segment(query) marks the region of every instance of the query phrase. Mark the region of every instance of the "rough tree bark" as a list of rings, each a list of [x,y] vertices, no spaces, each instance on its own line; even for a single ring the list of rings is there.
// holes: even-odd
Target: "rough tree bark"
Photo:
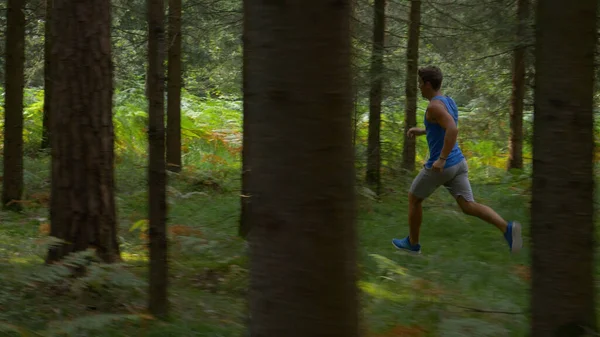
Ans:
[[[25,18],[24,14],[25,0],[9,0],[7,4],[7,23],[5,53],[5,96],[4,129],[3,177],[2,204],[4,209],[18,210],[22,208],[20,203],[23,191],[23,100],[25,49]]]
[[[242,172],[241,176],[242,188],[240,199],[241,204],[240,221],[238,235],[243,238],[247,238],[250,231],[249,210],[251,206],[251,199],[248,192],[248,184],[250,172],[251,172],[248,154],[248,150],[251,145],[251,135],[249,125],[252,124],[250,120],[252,116],[248,114],[248,107],[247,103],[250,98],[246,96],[247,94],[247,52],[250,48],[247,33],[246,17],[244,20],[242,36],[243,42],[243,54],[242,77],[242,91],[244,96],[243,103],[243,124],[242,155]]]
[[[52,169],[50,214],[51,224],[51,235],[67,241],[64,245],[49,250],[48,262],[57,261],[72,252],[94,248],[101,259],[106,262],[120,261],[120,256],[117,235],[113,169],[114,161],[114,134],[112,118],[113,72],[111,60],[111,45],[110,28],[111,20],[109,0],[54,0],[52,15],[52,71],[53,77],[51,109],[53,113],[51,120],[51,134]]]
[[[594,183],[593,160],[594,143],[593,126],[594,56],[596,37],[596,22],[597,0],[582,0],[567,2],[556,0],[537,1],[536,45],[535,106],[533,145],[533,178],[531,212],[533,250],[532,255],[532,295],[531,299],[532,317],[532,337],[563,336],[587,336],[586,329],[597,332],[595,306],[594,261],[595,234],[594,225]]]
[[[251,135],[250,142],[244,153],[252,172],[246,186],[251,199],[248,217],[252,228],[248,237],[250,246],[250,306],[251,312],[250,335],[255,337],[358,336],[355,209],[354,190],[354,167],[352,145],[352,80],[350,64],[350,38],[349,34],[350,0],[325,1],[317,0],[292,0],[284,2],[248,0],[243,2],[246,21],[246,116],[251,116],[246,122]]]
[[[380,141],[381,119],[382,90],[383,84],[383,61],[384,49],[385,27],[385,12],[386,0],[375,0],[374,5],[373,51],[372,51],[370,75],[371,81],[371,85],[369,97],[370,102],[368,135],[367,158],[366,181],[369,186],[374,189],[378,195],[381,193],[381,180],[380,176],[381,170],[381,152]]]
[[[169,0],[168,57],[168,82],[167,123],[166,147],[167,169],[174,172],[180,172],[182,168],[181,147],[181,88],[182,84],[181,63],[181,17],[182,13],[181,0]]]
[[[166,196],[165,128],[164,123],[164,64],[165,57],[164,0],[147,0],[148,12],[148,27],[149,31],[148,48],[147,91],[149,106],[149,125],[148,129],[149,149],[149,165],[148,169],[149,191],[149,245],[150,255],[149,310],[154,316],[165,319],[168,314],[168,271],[166,225],[166,215],[167,211]]]
[[[510,114],[510,132],[508,169],[523,169],[523,158],[522,154],[523,142],[523,109],[525,90],[526,52],[527,48],[526,34],[527,32],[527,24],[529,17],[529,0],[517,0],[517,12],[518,26],[516,39],[517,45],[513,53],[512,86]]]
[[[406,105],[404,125],[403,152],[402,167],[406,170],[412,171],[415,169],[416,151],[416,139],[407,137],[407,133],[409,129],[417,125],[416,115],[418,94],[418,73],[421,12],[421,0],[411,0],[409,31],[407,44],[406,79],[405,87]]]
[[[40,147],[43,150],[49,148],[50,144],[50,107],[52,99],[52,84],[51,65],[52,47],[51,42],[52,38],[51,30],[52,14],[53,0],[45,0],[46,11],[45,12],[44,55],[44,95],[43,120],[42,137]]]

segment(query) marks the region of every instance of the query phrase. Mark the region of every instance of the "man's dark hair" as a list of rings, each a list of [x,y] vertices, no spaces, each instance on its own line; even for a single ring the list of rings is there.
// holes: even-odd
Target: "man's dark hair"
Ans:
[[[440,90],[443,79],[442,71],[438,67],[434,66],[427,66],[419,69],[418,72],[419,77],[422,79],[423,83],[429,82],[434,90]]]

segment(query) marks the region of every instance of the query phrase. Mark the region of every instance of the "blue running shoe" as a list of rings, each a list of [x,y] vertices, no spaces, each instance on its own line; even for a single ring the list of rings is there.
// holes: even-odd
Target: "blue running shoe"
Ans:
[[[392,244],[398,249],[404,250],[413,254],[420,254],[421,252],[421,245],[419,244],[411,245],[409,239],[408,235],[406,238],[402,239],[394,239],[392,240]]]
[[[508,243],[511,253],[518,253],[523,246],[522,236],[521,233],[522,229],[521,224],[515,221],[509,221],[508,224],[506,233],[504,233],[504,237]]]

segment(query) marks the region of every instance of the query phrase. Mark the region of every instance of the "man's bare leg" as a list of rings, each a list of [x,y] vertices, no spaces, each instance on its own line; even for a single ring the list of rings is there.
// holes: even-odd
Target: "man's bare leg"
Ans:
[[[521,224],[515,221],[508,223],[491,208],[485,205],[480,204],[473,201],[469,202],[460,196],[457,199],[457,203],[465,214],[477,217],[497,227],[503,234],[509,245],[511,252],[514,253],[518,252],[523,246],[522,234],[521,233],[522,229]]]
[[[415,196],[410,192],[408,197],[409,203],[409,225],[410,233],[409,237],[411,245],[419,244],[420,229],[422,221],[422,204],[423,200]]]
[[[412,253],[420,254],[421,250],[420,249],[419,238],[420,230],[422,219],[422,200],[409,192],[409,213],[408,217],[409,225],[409,236],[405,237],[401,239],[393,239],[392,242],[395,247],[402,250],[408,251]]]
[[[490,207],[473,201],[470,202],[465,200],[463,197],[459,196],[456,200],[461,209],[464,213],[468,215],[477,217],[493,225],[497,228],[503,233],[506,233],[508,223]],[[412,230],[411,233],[412,236]]]

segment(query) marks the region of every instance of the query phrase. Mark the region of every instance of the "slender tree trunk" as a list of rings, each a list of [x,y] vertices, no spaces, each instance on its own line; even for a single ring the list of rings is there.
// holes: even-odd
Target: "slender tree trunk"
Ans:
[[[53,0],[45,0],[46,9],[45,14],[45,23],[44,46],[44,96],[43,119],[42,138],[40,148],[43,150],[49,148],[50,144],[50,135],[49,131],[50,127],[50,107],[52,99],[52,92],[51,57],[52,48],[51,41],[52,37],[51,30]]]
[[[8,0],[6,41],[5,48],[5,83],[4,146],[2,203],[4,209],[21,210],[20,202],[23,191],[23,100],[25,49],[25,18],[24,14],[25,0]]]
[[[407,46],[406,81],[405,86],[406,106],[404,126],[403,159],[402,165],[405,170],[413,171],[415,169],[416,151],[416,139],[407,137],[407,133],[409,129],[417,125],[416,114],[417,109],[418,87],[417,88],[418,78],[419,48],[420,35],[421,7],[421,0],[411,0],[409,31]]]
[[[525,91],[526,49],[526,42],[527,23],[529,16],[529,0],[517,0],[517,7],[518,26],[516,39],[518,44],[513,53],[512,86],[510,117],[510,133],[508,169],[523,169],[523,158],[522,154],[523,142],[523,107]]]
[[[358,98],[358,92],[356,89],[353,94],[353,117],[352,122],[353,126],[352,137],[352,141],[353,153],[356,154],[356,145],[358,133],[358,129],[359,119],[359,117],[360,119],[358,105],[359,107]]]
[[[147,74],[149,111],[149,125],[148,129],[149,145],[149,208],[150,212],[149,221],[150,276],[149,293],[149,311],[154,315],[160,318],[166,318],[168,314],[168,271],[166,225],[166,215],[167,211],[166,196],[165,130],[164,121],[164,62],[165,58],[164,27],[164,0],[147,0],[149,37],[148,42],[148,70]]]
[[[350,64],[350,39],[349,34],[350,0],[325,1],[317,0],[294,0],[283,2],[248,0],[243,2],[246,21],[246,112],[250,146],[244,150],[251,172],[247,186],[252,202],[249,215],[252,229],[249,235],[251,276],[250,282],[251,336],[276,336],[295,337],[318,336],[358,336],[355,209],[352,140],[352,80]]]
[[[375,189],[376,193],[379,195],[381,191],[381,180],[380,176],[381,170],[381,154],[380,141],[381,119],[382,90],[383,84],[383,60],[384,48],[385,26],[385,12],[386,0],[375,0],[374,6],[373,48],[372,52],[370,76],[371,80],[371,87],[369,96],[370,102],[367,154],[366,181],[371,188]]]
[[[182,167],[181,152],[181,84],[182,80],[181,75],[181,0],[169,0],[169,23],[168,40],[169,44],[168,55],[168,91],[167,114],[167,136],[166,140],[167,144],[167,167],[170,171],[177,172],[181,171]]]
[[[565,336],[587,336],[586,328],[597,333],[595,306],[594,262],[595,232],[594,228],[593,121],[594,64],[597,0],[582,0],[567,2],[556,0],[538,1],[537,14],[535,101],[532,204],[531,211],[533,249],[532,254],[532,337]]]
[[[50,216],[51,222],[51,235],[67,241],[67,244],[49,250],[48,262],[56,261],[73,252],[94,248],[101,259],[106,262],[115,262],[120,260],[117,232],[113,169],[114,161],[114,134],[112,118],[113,72],[111,60],[111,29],[110,0],[55,0],[52,15],[52,40],[55,47],[52,51],[52,69],[53,79],[51,109],[53,113],[51,124],[52,175]]]

